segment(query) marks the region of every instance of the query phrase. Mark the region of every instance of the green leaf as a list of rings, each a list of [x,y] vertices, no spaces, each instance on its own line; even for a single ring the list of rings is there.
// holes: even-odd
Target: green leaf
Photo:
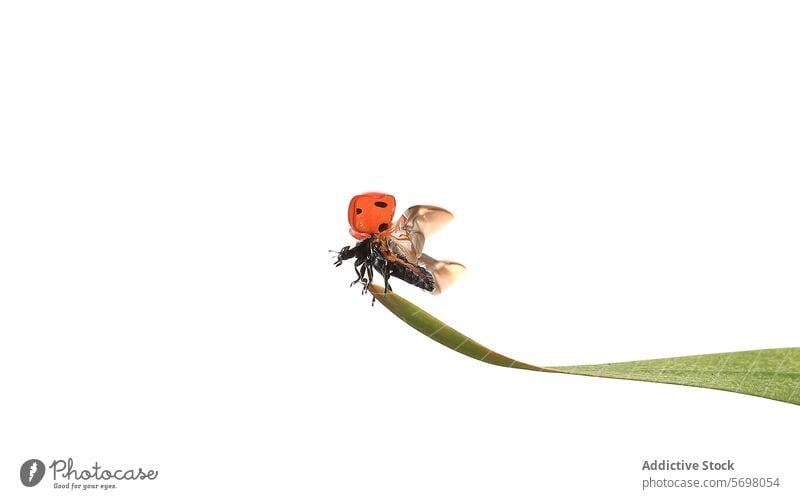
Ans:
[[[460,353],[481,361],[499,366],[545,372],[674,384],[723,390],[757,396],[800,405],[800,347],[734,352],[605,364],[550,367],[543,367],[518,361],[498,353],[476,342],[393,292],[385,293],[381,286],[371,285],[370,290],[374,297],[390,311],[412,327],[432,339]]]

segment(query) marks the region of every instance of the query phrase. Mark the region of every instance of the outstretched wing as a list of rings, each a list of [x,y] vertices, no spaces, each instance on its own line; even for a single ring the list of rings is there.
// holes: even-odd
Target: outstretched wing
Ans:
[[[434,283],[433,293],[438,294],[449,287],[463,272],[465,268],[462,264],[450,261],[436,260],[423,252],[426,238],[437,231],[453,219],[453,214],[443,208],[427,205],[416,205],[406,210],[394,226],[390,240],[391,249],[403,255],[410,263],[422,266],[433,275]]]
[[[453,219],[453,214],[443,208],[427,205],[415,205],[406,210],[398,220],[393,229],[392,234],[393,249],[398,250],[412,263],[416,263],[422,255],[426,237],[431,235]]]
[[[419,264],[427,269],[434,276],[434,285],[433,294],[438,294],[450,287],[455,281],[465,270],[465,266],[459,263],[450,261],[437,260],[424,253],[420,255]]]

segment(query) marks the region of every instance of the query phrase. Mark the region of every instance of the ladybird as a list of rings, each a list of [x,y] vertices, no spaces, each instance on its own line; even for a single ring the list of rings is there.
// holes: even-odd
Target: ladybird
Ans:
[[[373,280],[375,271],[383,277],[385,293],[392,290],[388,278],[394,277],[428,292],[437,294],[449,287],[466,268],[458,262],[437,260],[424,253],[425,239],[453,219],[453,214],[443,208],[427,205],[417,205],[409,208],[393,223],[396,202],[393,195],[376,192],[369,192],[352,197],[348,209],[348,221],[350,225],[350,234],[360,242],[350,246],[346,246],[337,252],[335,266],[341,266],[344,261],[354,258],[354,266],[358,278],[350,284],[362,283],[362,294],[366,293]]]

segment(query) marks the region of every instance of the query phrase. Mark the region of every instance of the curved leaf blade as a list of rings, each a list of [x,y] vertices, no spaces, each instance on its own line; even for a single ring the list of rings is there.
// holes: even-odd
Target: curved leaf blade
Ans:
[[[395,315],[418,331],[435,341],[462,354],[493,365],[538,371],[552,371],[551,369],[540,367],[515,360],[493,351],[459,332],[417,306],[393,292],[385,293],[382,287],[372,284],[369,289],[376,299]]]
[[[437,342],[459,353],[490,364],[506,367],[546,372],[674,384],[722,390],[746,394],[800,405],[800,347],[782,348],[690,356],[604,364],[550,367],[543,367],[518,361],[498,353],[476,342],[400,296],[392,292],[385,293],[380,286],[370,284],[370,291],[376,299],[390,311],[418,331]]]
[[[795,347],[722,353],[605,364],[557,367],[553,369],[571,374],[684,385],[729,391],[762,397],[800,405],[800,348]]]

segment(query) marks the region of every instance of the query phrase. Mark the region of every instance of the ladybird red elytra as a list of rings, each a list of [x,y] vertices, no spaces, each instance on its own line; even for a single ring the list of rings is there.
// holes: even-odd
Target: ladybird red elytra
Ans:
[[[384,232],[391,229],[396,205],[394,195],[375,192],[363,193],[352,198],[348,209],[348,220],[350,224],[351,233],[356,239],[363,240],[373,234]]]

